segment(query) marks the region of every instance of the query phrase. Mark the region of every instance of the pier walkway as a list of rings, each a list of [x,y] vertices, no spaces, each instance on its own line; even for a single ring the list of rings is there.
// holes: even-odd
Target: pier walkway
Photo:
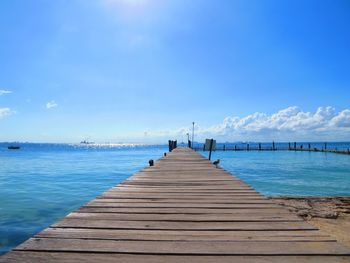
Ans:
[[[217,168],[202,156],[188,148],[177,148],[156,162],[154,166],[146,168],[119,184],[17,247],[12,251],[0,258],[0,262],[111,262],[135,263],[185,262],[196,263],[221,262],[251,263],[262,262],[350,262],[350,250],[302,219],[260,194],[251,187],[222,169]]]

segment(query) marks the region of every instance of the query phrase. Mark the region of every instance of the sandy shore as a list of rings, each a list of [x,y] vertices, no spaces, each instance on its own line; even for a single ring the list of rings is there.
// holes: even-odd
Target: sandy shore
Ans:
[[[350,197],[271,197],[271,199],[286,207],[291,211],[297,214],[326,233],[332,236],[345,245],[350,247]]]

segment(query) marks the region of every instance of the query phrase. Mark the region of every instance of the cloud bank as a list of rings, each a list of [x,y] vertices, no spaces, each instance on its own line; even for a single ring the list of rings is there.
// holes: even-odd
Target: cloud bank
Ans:
[[[10,108],[0,108],[0,119],[8,116],[14,113]]]
[[[51,109],[59,106],[58,105],[54,100],[51,101],[47,102],[46,105],[46,109]]]
[[[202,142],[205,138],[215,138],[220,141],[235,141],[239,140],[246,141],[262,141],[277,140],[281,141],[298,140],[307,140],[311,141],[324,140],[350,140],[350,108],[337,112],[334,107],[320,107],[314,112],[305,112],[295,105],[281,110],[270,115],[265,113],[257,112],[244,117],[226,117],[221,123],[208,127],[195,126],[195,139]],[[174,131],[163,131],[154,133],[153,135],[161,137],[177,138],[181,140],[186,140],[186,134],[188,131],[191,135],[191,130],[189,126],[188,128],[180,128]],[[149,131],[148,136],[153,134]]]
[[[9,94],[13,92],[12,91],[6,90],[0,90],[0,96],[5,94]]]

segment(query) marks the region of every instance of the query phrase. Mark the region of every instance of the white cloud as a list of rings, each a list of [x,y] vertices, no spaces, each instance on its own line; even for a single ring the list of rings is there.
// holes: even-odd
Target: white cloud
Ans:
[[[9,94],[13,92],[12,91],[6,90],[0,90],[0,96],[5,94]]]
[[[320,107],[314,112],[308,112],[302,111],[299,107],[293,106],[279,111],[270,115],[265,113],[256,112],[247,116],[241,117],[226,117],[221,123],[208,127],[204,127],[196,126],[195,131],[195,136],[198,141],[202,141],[206,138],[212,137],[222,141],[251,140],[249,141],[281,140],[350,140],[350,109],[346,109],[338,112],[332,107]],[[181,140],[185,140],[187,131],[191,133],[190,127],[186,128],[181,128],[170,131],[149,132],[149,135],[163,137],[175,138],[177,137]]]
[[[350,126],[350,111],[349,109],[345,109],[347,110],[344,110],[332,118],[330,122],[330,125],[334,127],[343,128],[349,128]]]
[[[0,108],[0,119],[8,116],[14,113],[14,111],[13,111],[9,108]]]
[[[54,100],[51,101],[47,102],[46,105],[46,109],[51,109],[59,106],[58,105]]]

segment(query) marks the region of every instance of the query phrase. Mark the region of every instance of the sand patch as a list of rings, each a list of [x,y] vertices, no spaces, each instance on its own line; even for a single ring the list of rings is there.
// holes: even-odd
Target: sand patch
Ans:
[[[349,247],[350,247],[350,197],[271,197],[271,199],[277,202],[277,203],[286,207],[291,211],[302,217],[307,221],[317,227],[322,231],[337,239],[340,242]]]

